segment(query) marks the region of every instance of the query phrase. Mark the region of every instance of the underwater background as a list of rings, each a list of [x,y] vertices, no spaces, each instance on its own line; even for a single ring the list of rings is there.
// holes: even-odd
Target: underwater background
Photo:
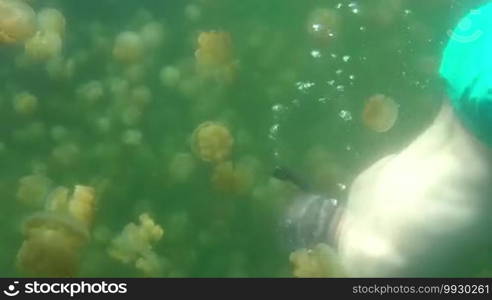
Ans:
[[[442,52],[450,35],[449,31],[471,9],[488,1],[412,0],[307,1],[281,0],[205,0],[133,1],[129,0],[69,1],[34,0],[25,2],[37,13],[38,23],[35,36],[10,43],[6,37],[0,47],[0,277],[59,275],[93,277],[173,276],[177,277],[293,277],[292,255],[297,245],[288,245],[280,224],[287,204],[300,193],[296,186],[271,177],[275,167],[284,166],[300,175],[316,192],[344,201],[352,179],[374,161],[405,146],[433,121],[445,93],[438,72]],[[48,211],[63,186],[71,192],[76,185],[92,188],[94,202],[87,228],[39,212]],[[61,244],[73,243],[56,248],[59,266],[53,272],[42,269],[51,265],[30,256],[28,246],[49,250],[58,233]],[[29,241],[34,226],[52,242]],[[90,230],[90,238],[83,237],[80,243],[67,236]],[[0,13],[0,42],[5,24]],[[53,236],[54,224],[65,228]],[[5,3],[23,0],[0,0]]]

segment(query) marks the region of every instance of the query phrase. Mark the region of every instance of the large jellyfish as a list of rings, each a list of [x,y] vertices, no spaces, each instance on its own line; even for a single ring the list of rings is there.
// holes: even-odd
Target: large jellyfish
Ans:
[[[36,15],[32,8],[29,5],[22,1],[12,0],[0,0],[0,44],[5,43],[12,43],[21,42],[33,35],[36,29]]]
[[[17,254],[17,265],[22,272],[31,276],[64,277],[71,277],[76,276],[80,265],[80,257],[82,248],[86,245],[89,239],[95,207],[95,200],[94,189],[88,186],[76,185],[72,194],[69,198],[69,189],[62,187],[58,187],[50,194],[44,210],[33,214],[23,223],[23,232],[26,237]]]

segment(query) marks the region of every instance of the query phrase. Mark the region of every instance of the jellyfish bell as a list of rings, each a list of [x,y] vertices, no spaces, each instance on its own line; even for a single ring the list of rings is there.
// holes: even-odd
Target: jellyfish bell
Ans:
[[[44,210],[32,214],[22,223],[23,234],[25,238],[17,254],[17,265],[23,273],[34,276],[63,277],[72,277],[76,275],[80,265],[80,257],[82,248],[89,242],[92,217],[94,210],[94,200],[93,189],[90,187],[77,185],[70,197],[68,188],[60,187],[53,190],[47,197]]]
[[[307,33],[311,36],[316,40],[322,42],[326,42],[336,38],[340,31],[341,23],[342,19],[338,11],[333,9],[323,8],[317,8],[310,13],[307,19]]]
[[[25,238],[17,254],[17,267],[24,273],[32,276],[63,277],[72,277],[76,275],[79,269],[80,249],[89,239],[89,234],[87,229],[83,224],[68,216],[54,212],[44,211],[32,215],[23,223],[23,231]]]
[[[223,124],[211,121],[206,121],[198,126],[194,131],[191,138],[192,148],[193,152],[204,161],[217,163],[225,160],[230,156],[234,142],[234,140],[228,128]]]
[[[12,43],[21,42],[33,35],[36,30],[36,15],[33,9],[26,3],[22,1],[12,0],[0,0],[0,44],[5,43]]]
[[[141,28],[140,33],[141,38],[146,47],[153,49],[159,48],[163,43],[166,37],[166,32],[163,24],[156,22],[151,22],[146,24]]]
[[[381,133],[389,131],[394,125],[398,117],[398,106],[395,101],[391,98],[381,94],[377,94],[369,98],[366,103],[362,115],[362,120],[364,125],[368,128],[376,132]]]
[[[46,32],[53,32],[58,34],[63,37],[64,36],[66,23],[64,15],[58,10],[54,8],[45,8],[38,12],[37,16],[38,24],[39,29]]]
[[[215,165],[211,179],[211,182],[215,189],[226,194],[241,195],[245,194],[250,191],[253,185],[254,177],[254,170],[250,168],[242,162],[236,163],[235,164],[231,161],[224,161],[226,162],[221,162]]]
[[[126,264],[133,264],[135,268],[143,272],[149,276],[157,276],[159,272],[154,272],[161,270],[161,260],[154,251],[153,247],[162,237],[164,233],[163,228],[154,221],[151,216],[146,213],[139,215],[139,225],[132,222],[126,225],[120,234],[119,234],[112,240],[108,249],[108,254],[114,259]]]
[[[197,38],[198,47],[195,53],[195,57],[198,71],[200,75],[206,78],[212,78],[226,83],[233,81],[236,75],[237,65],[234,55],[232,43],[232,39],[230,33],[221,31],[209,31],[207,32],[201,32]]]
[[[35,213],[30,216],[24,221],[23,228],[23,233],[28,235],[30,231],[36,228],[41,228],[58,229],[62,230],[70,235],[75,239],[77,239],[83,242],[90,240],[90,234],[88,228],[80,221],[65,215],[54,212],[44,211]]]
[[[230,34],[226,32],[211,31],[209,32],[203,32],[199,34],[198,39],[198,48],[195,53],[195,56],[199,64],[210,66],[218,66],[227,64],[231,62],[233,58],[232,53],[232,40]]]
[[[138,33],[131,31],[125,31],[118,34],[115,40],[113,48],[113,57],[120,62],[129,64],[138,62],[142,60],[144,55],[144,45],[143,41],[141,37]]]
[[[62,231],[50,229],[34,229],[30,231],[29,238],[25,240],[17,254],[17,267],[24,273],[30,276],[41,277],[72,277],[76,275],[79,269],[79,254],[77,250],[78,244],[73,242],[72,237],[66,234]]]
[[[34,95],[28,92],[22,92],[14,96],[13,106],[16,113],[20,115],[32,115],[36,110],[38,106],[38,98]]]
[[[56,32],[52,32],[38,31],[35,35],[26,41],[25,46],[25,51],[27,56],[33,61],[46,61],[60,56],[62,50],[63,42],[60,35]]]

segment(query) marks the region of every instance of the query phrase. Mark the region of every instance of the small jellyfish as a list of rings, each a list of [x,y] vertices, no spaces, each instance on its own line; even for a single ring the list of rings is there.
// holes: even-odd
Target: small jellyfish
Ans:
[[[365,105],[362,116],[362,120],[364,125],[368,128],[376,132],[382,133],[387,131],[391,129],[395,123],[398,117],[398,106],[393,99],[382,94],[376,94],[368,99]]]
[[[253,183],[253,171],[245,165],[240,163],[235,165],[230,161],[222,162],[216,165],[213,172],[211,181],[214,187],[218,190],[225,193],[232,194],[243,194],[251,190]]]
[[[202,16],[202,9],[199,5],[195,4],[189,4],[185,7],[184,11],[184,15],[186,19],[192,22],[195,22],[199,21]]]
[[[81,154],[79,146],[77,144],[70,142],[65,142],[67,143],[62,143],[54,147],[52,151],[52,157],[56,163],[66,167],[68,166],[72,166],[78,162]]]
[[[164,233],[162,227],[155,223],[153,219],[147,214],[142,214],[138,217],[140,222],[138,225],[134,223],[129,223],[124,227],[122,232],[113,239],[107,253],[113,258],[125,264],[134,264],[137,269],[143,271],[145,275],[158,275],[157,272],[160,268],[160,260],[153,250],[153,245],[161,239]]]
[[[163,86],[170,87],[176,87],[179,83],[182,77],[181,72],[178,67],[170,66],[165,66],[160,70],[159,77],[161,82]]]
[[[209,32],[202,32],[198,37],[198,48],[195,52],[195,56],[198,69],[203,76],[208,77],[213,77],[219,80],[226,81],[231,81],[235,77],[236,65],[233,51],[231,35],[227,32],[211,31]]]
[[[73,58],[66,59],[59,56],[50,60],[46,63],[45,68],[47,72],[49,77],[54,80],[68,80],[72,78],[75,72],[75,62]]]
[[[97,102],[103,98],[104,94],[104,90],[103,85],[100,81],[94,80],[93,80],[81,85],[76,91],[77,97],[82,100],[87,102],[88,103],[93,104]]]
[[[202,32],[198,37],[198,48],[195,53],[195,56],[199,64],[214,66],[220,66],[225,65],[229,63],[233,60],[232,47],[232,40],[230,34],[226,32],[220,32],[212,31],[210,32]]]
[[[156,22],[150,22],[143,26],[140,31],[140,35],[143,42],[145,46],[151,49],[159,48],[164,42],[166,36],[166,32],[164,27],[162,23]]]
[[[234,141],[234,140],[228,128],[224,125],[220,123],[211,121],[207,121],[199,125],[192,134],[192,151],[204,161],[217,163],[226,160],[230,155]]]
[[[153,97],[151,89],[144,85],[140,86],[138,86],[134,88],[130,91],[129,98],[129,100],[130,104],[140,109],[144,108],[147,105],[152,101],[152,97]]]
[[[137,129],[128,129],[122,133],[122,140],[123,144],[130,146],[138,146],[142,144],[143,135],[141,131]]]
[[[35,13],[31,7],[23,1],[11,0],[0,0],[0,44],[5,43],[13,43],[23,41],[33,35],[36,29],[36,17]]]
[[[146,76],[148,72],[148,70],[144,64],[132,64],[125,68],[125,69],[123,73],[124,77],[130,82],[136,84],[134,83],[139,83],[144,81]]]
[[[15,95],[13,103],[14,110],[17,114],[22,115],[29,115],[33,114],[36,110],[38,106],[38,98],[34,95],[28,92],[22,92],[16,95]]]
[[[341,17],[337,11],[332,9],[322,8],[318,8],[313,10],[308,17],[307,24],[307,30],[310,35],[315,39],[321,41],[326,41],[336,37],[340,31],[341,21]]]
[[[46,32],[53,32],[63,36],[65,32],[65,27],[66,23],[64,15],[58,10],[53,8],[45,8],[38,12],[37,17],[38,22],[39,30]]]
[[[56,32],[38,31],[35,35],[26,41],[25,46],[25,51],[27,56],[34,61],[46,61],[60,56],[62,50],[63,42],[60,35]]]
[[[116,38],[114,43],[113,52],[113,57],[117,60],[123,63],[134,63],[139,61],[143,58],[144,54],[144,48],[143,41],[141,37],[138,33],[131,31],[120,32]]]

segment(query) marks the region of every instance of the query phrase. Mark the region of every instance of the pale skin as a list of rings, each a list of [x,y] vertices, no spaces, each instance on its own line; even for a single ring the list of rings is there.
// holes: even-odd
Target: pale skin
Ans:
[[[444,101],[441,110],[429,128],[399,153],[383,158],[358,175],[351,187],[347,206],[339,226],[337,245],[340,259],[348,276],[473,276],[485,270],[484,261],[489,261],[492,242],[490,231],[492,223],[492,192],[492,159],[491,150],[475,138],[463,125],[448,102]]]

